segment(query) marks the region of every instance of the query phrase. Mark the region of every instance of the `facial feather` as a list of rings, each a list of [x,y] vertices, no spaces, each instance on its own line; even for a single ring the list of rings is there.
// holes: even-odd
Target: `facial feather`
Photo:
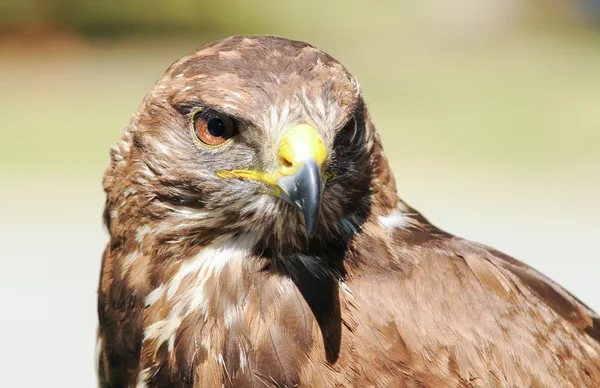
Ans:
[[[156,219],[152,227],[154,235],[178,229],[175,241],[198,238],[209,229],[221,229],[229,234],[251,230],[262,235],[262,240],[279,246],[280,251],[307,250],[307,241],[302,230],[302,216],[286,203],[268,194],[268,188],[259,182],[235,180],[224,181],[216,176],[216,171],[245,168],[272,169],[279,161],[276,150],[282,134],[296,123],[308,122],[318,129],[330,156],[326,167],[332,170],[334,175],[326,185],[317,236],[335,234],[343,238],[352,227],[346,222],[346,227],[339,227],[342,218],[358,220],[356,227],[366,215],[365,211],[356,211],[362,201],[368,203],[367,193],[371,190],[370,173],[370,149],[374,133],[367,120],[357,81],[336,61],[321,51],[303,43],[291,45],[271,37],[265,45],[233,38],[204,48],[173,64],[145,98],[114,154],[108,176],[118,176],[131,183],[120,193],[110,189],[109,196],[121,207],[126,206],[131,194],[142,200],[138,209],[130,206],[124,217]],[[190,134],[190,114],[203,104],[217,108],[237,118],[240,126],[238,139],[222,149],[208,149],[198,146]],[[365,147],[348,150],[336,144],[337,133],[344,122],[352,115],[358,116]],[[277,61],[266,66],[261,59],[265,55],[276,57]],[[119,208],[109,211],[112,219],[119,219]],[[266,53],[267,44],[277,46],[276,52]],[[230,54],[221,55],[224,49]]]

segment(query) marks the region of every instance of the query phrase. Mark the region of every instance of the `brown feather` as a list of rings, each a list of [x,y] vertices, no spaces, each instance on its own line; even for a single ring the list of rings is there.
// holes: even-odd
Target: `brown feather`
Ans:
[[[212,43],[173,64],[145,98],[119,143],[111,152],[111,161],[103,180],[107,197],[103,219],[111,236],[103,257],[98,293],[99,333],[99,385],[106,387],[595,387],[600,381],[600,317],[558,285],[526,265],[491,248],[460,239],[436,228],[415,210],[400,200],[378,135],[366,109],[357,81],[335,59],[305,43],[267,36],[239,36]],[[277,198],[268,196],[260,184],[219,179],[214,171],[224,168],[268,168],[279,159],[274,151],[282,130],[302,121],[316,125],[329,154],[327,166],[332,172],[323,194],[320,220],[314,238],[307,240],[298,211]],[[239,119],[240,136],[223,150],[200,148],[191,135],[188,124],[199,103]],[[348,121],[356,122],[356,143],[339,145],[338,135]]]

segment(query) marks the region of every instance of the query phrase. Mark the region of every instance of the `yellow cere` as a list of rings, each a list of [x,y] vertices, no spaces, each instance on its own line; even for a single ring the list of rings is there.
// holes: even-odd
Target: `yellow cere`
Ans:
[[[321,168],[327,156],[327,152],[323,143],[316,130],[311,126],[307,124],[298,124],[285,133],[280,143],[279,150],[279,155],[281,163],[279,171],[273,173],[264,171],[252,170],[223,170],[217,171],[217,175],[221,178],[239,178],[255,180],[265,182],[271,185],[278,194],[279,188],[276,181],[283,176],[293,175],[307,159],[314,159],[320,168]],[[325,178],[331,177],[334,174],[326,173]]]
[[[307,124],[298,124],[284,134],[279,147],[279,154],[282,161],[286,161],[291,165],[287,166],[282,162],[282,175],[290,175],[297,171],[297,170],[306,159],[314,159],[320,168],[327,157],[327,152],[323,143],[316,130],[311,126]]]

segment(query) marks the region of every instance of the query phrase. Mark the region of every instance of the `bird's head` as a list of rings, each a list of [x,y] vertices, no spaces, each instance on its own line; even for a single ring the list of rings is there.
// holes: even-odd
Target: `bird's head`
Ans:
[[[113,150],[112,161],[105,178],[105,187],[108,194],[107,220],[109,224],[119,221],[122,227],[133,218],[154,225],[149,228],[163,232],[163,242],[190,241],[201,244],[220,235],[253,232],[259,242],[285,250],[306,249],[312,242],[343,238],[355,232],[369,212],[373,173],[383,161],[373,151],[379,144],[362,99],[358,83],[340,63],[325,53],[305,43],[275,37],[237,36],[207,45],[172,65],[145,98],[127,130],[121,143]]]

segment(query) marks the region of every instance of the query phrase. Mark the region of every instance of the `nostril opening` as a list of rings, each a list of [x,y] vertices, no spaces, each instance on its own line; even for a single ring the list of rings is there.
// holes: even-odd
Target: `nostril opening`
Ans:
[[[291,161],[284,157],[281,157],[281,165],[286,168],[289,168],[293,166],[293,163]]]

